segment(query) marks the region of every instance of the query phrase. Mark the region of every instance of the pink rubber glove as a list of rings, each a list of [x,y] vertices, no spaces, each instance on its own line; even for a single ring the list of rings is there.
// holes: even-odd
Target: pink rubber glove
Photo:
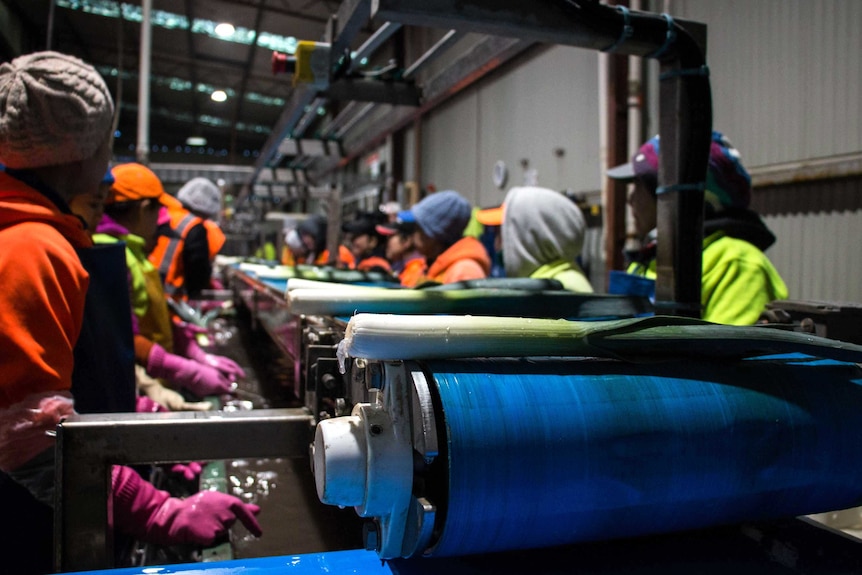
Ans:
[[[232,380],[215,368],[167,352],[160,345],[154,344],[147,359],[147,373],[154,377],[166,379],[200,397],[205,397],[211,395],[227,394],[232,392]]]
[[[172,466],[171,471],[173,473],[182,474],[185,480],[192,481],[196,479],[201,473],[203,469],[201,464],[198,462],[190,462],[187,464],[183,464],[179,463]]]
[[[113,516],[114,526],[119,530],[143,541],[161,545],[195,544],[207,547],[225,535],[238,518],[254,536],[262,536],[262,529],[254,516],[261,510],[258,506],[244,503],[236,497],[213,491],[204,491],[185,499],[174,498],[145,481],[132,468],[116,465],[112,469]]]
[[[136,413],[147,413],[168,412],[168,409],[148,397],[140,394],[136,399]]]
[[[226,357],[207,353],[200,348],[195,339],[196,334],[207,332],[201,328],[188,323],[182,323],[174,326],[174,348],[176,352],[183,356],[205,365],[216,368],[233,381],[246,378],[246,372],[234,361]]]
[[[185,357],[193,358],[190,354],[190,349],[195,348],[200,349],[196,340],[197,335],[208,334],[208,330],[206,328],[186,322],[175,322],[172,329],[173,339],[173,349],[176,353]]]
[[[235,362],[229,358],[213,354],[204,353],[194,359],[200,363],[213,367],[228,377],[232,381],[237,381],[246,377],[245,371]]]

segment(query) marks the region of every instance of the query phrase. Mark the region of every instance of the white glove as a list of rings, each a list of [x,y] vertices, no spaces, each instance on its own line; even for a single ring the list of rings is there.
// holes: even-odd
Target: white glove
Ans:
[[[135,368],[138,393],[142,393],[157,403],[172,411],[206,411],[212,409],[212,404],[206,401],[200,402],[187,402],[181,394],[162,385],[158,379],[154,378],[147,374],[143,366],[136,365]]]

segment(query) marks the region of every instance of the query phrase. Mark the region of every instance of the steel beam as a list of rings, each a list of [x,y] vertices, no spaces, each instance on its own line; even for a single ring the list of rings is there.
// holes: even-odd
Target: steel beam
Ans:
[[[371,0],[344,0],[339,7],[338,11],[334,17],[334,37],[326,40],[331,43],[332,55],[338,59],[342,53],[350,48],[351,43],[359,33],[362,27],[369,22],[371,10]]]
[[[372,111],[377,105],[373,103],[367,104],[346,122],[336,133],[336,137],[340,139],[344,137],[344,134],[348,132],[354,126]]]
[[[325,98],[317,97],[307,107],[305,112],[293,130],[291,135],[295,138],[301,138],[305,132],[318,115],[317,111],[320,107],[325,106],[327,102]]]
[[[308,85],[301,84],[292,91],[290,99],[278,121],[269,136],[262,150],[249,179],[243,189],[237,202],[241,202],[247,196],[261,171],[269,166],[269,162],[277,154],[279,144],[288,137],[305,113],[306,108],[311,104],[318,95],[318,90]]]
[[[415,84],[398,81],[391,81],[352,79],[345,78],[333,81],[323,93],[331,99],[340,100],[348,100],[381,103],[404,106],[419,106],[421,99],[421,91]]]
[[[362,60],[369,57],[383,44],[402,27],[402,25],[390,22],[384,22],[374,33],[371,37],[358,48],[351,62],[348,73],[356,72],[362,65]]]
[[[492,36],[487,36],[433,78],[426,82],[423,91],[423,102],[419,108],[397,108],[372,130],[364,131],[360,137],[352,141],[345,141],[345,159],[342,164],[360,155],[381,141],[389,134],[402,128],[489,73],[529,48],[533,43],[517,39]],[[353,122],[338,131],[338,137],[342,138],[357,122]]]
[[[359,104],[354,101],[349,101],[344,107],[332,120],[321,129],[321,137],[328,137],[349,118],[352,113],[354,108]]]
[[[412,77],[422,69],[448,50],[459,40],[463,38],[464,34],[455,30],[450,30],[435,44],[418,58],[407,68],[402,76],[405,80]]]
[[[277,153],[278,145],[287,137],[303,116],[305,109],[319,94],[318,90],[306,85],[299,85],[292,92],[290,99],[261,151],[253,172],[237,199],[240,203],[248,195],[258,176]],[[350,44],[370,18],[370,10],[371,0],[345,0],[340,6],[338,12],[331,20],[330,31],[322,40],[331,44],[331,52],[333,60],[330,67],[337,67],[339,55],[350,48]]]
[[[307,457],[313,419],[306,409],[266,409],[235,412],[197,412],[76,415],[65,420],[57,427],[55,514],[55,567],[61,571],[104,569],[113,567],[113,537],[109,526],[111,471],[113,465],[180,462],[240,458]]]

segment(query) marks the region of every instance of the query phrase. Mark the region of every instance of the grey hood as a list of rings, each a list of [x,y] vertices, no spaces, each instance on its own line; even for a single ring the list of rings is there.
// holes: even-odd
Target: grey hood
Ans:
[[[575,203],[561,193],[549,189],[537,187],[515,187],[510,189],[504,201],[504,216],[501,228],[503,247],[503,263],[508,277],[529,277],[542,266],[559,261],[574,262],[582,250],[586,225],[584,216]]]

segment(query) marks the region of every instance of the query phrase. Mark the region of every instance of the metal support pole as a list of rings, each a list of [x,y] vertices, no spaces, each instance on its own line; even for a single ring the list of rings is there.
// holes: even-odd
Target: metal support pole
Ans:
[[[150,75],[152,51],[152,33],[151,22],[152,0],[142,0],[142,15],[140,49],[139,80],[139,91],[138,100],[139,104],[137,132],[136,159],[139,163],[148,164],[149,158],[149,124],[150,102]]]
[[[343,184],[340,182],[330,186],[330,191],[328,195],[326,207],[328,216],[327,217],[328,223],[326,244],[329,255],[328,265],[336,265],[339,260],[339,249],[341,236],[342,214],[342,192]]]
[[[266,409],[235,412],[199,412],[77,415],[67,419],[57,427],[55,513],[55,566],[58,571],[71,571],[105,569],[113,566],[113,541],[109,520],[111,510],[111,470],[113,465],[217,460],[244,457],[266,458],[285,457],[299,458],[307,456],[312,434],[312,416],[304,409]]]
[[[628,57],[620,54],[610,54],[606,59],[608,70],[607,76],[608,86],[607,94],[608,100],[607,116],[602,120],[607,122],[608,145],[607,150],[607,167],[612,167],[629,161],[627,137],[628,130],[628,111],[627,107],[628,85]],[[607,285],[610,270],[624,270],[624,249],[626,238],[626,227],[625,223],[627,183],[608,178],[608,188],[605,200],[605,219],[606,273],[605,280]]]
[[[52,45],[54,25],[55,15],[55,7],[56,3],[55,0],[49,0],[49,7],[47,28],[46,39],[46,50],[52,50]]]

